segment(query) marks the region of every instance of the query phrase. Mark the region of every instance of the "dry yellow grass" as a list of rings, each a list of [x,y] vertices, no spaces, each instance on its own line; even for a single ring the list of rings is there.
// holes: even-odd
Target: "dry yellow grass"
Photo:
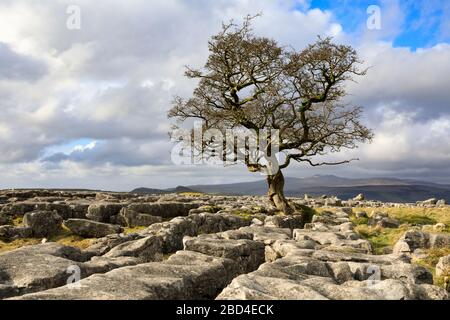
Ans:
[[[76,247],[82,249],[89,247],[92,243],[94,239],[83,238],[73,234],[66,228],[61,228],[61,230],[58,234],[47,239],[47,241],[52,242],[56,242],[67,246]],[[8,242],[0,241],[0,253],[6,252],[26,246],[38,244],[42,242],[43,238],[26,238],[22,239],[18,239]]]
[[[199,197],[204,195],[204,193],[198,192],[183,192],[179,193],[180,195],[188,197]]]
[[[388,213],[389,217],[397,219],[402,223],[408,223],[412,225],[425,225],[429,224],[444,223],[447,227],[449,233],[450,231],[448,228],[450,225],[450,206],[446,206],[439,208],[423,208],[419,207],[403,208],[404,207],[396,208],[385,207],[377,208],[360,208],[354,209],[354,211],[358,210],[365,211],[370,215],[372,211],[379,211]]]
[[[138,232],[143,230],[147,228],[147,227],[142,226],[139,226],[135,227],[125,227],[123,232],[124,234],[128,234]]]

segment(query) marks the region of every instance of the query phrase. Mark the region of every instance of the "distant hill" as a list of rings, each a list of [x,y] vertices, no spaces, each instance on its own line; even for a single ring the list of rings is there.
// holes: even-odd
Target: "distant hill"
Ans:
[[[420,200],[424,200],[433,197],[444,199],[450,203],[450,185],[446,185],[414,180],[390,178],[382,178],[352,179],[339,177],[331,175],[316,175],[308,178],[295,178],[287,177],[285,183],[285,192],[287,196],[303,196],[305,193],[316,196],[323,195],[335,195],[342,199],[347,199],[352,198],[360,193],[364,193],[367,199],[391,202],[414,202]],[[139,190],[156,191],[154,192],[143,192],[146,193],[163,193],[176,192],[175,189],[180,188],[185,188],[190,191],[181,191],[184,192],[200,192],[233,195],[264,195],[267,191],[267,185],[265,179],[260,181],[225,184],[209,185],[194,185],[161,190],[157,189],[140,188],[132,191],[140,194]]]
[[[140,194],[163,194],[174,193],[195,192],[199,192],[184,186],[178,186],[175,188],[161,189],[147,188],[143,187],[132,190],[131,193]]]

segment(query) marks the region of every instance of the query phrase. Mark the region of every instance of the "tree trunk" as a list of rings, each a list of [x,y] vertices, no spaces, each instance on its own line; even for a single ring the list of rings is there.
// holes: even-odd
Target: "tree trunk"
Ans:
[[[267,181],[269,187],[268,196],[273,205],[278,209],[286,214],[292,214],[294,210],[292,209],[284,195],[284,177],[280,169],[275,175],[267,176]]]

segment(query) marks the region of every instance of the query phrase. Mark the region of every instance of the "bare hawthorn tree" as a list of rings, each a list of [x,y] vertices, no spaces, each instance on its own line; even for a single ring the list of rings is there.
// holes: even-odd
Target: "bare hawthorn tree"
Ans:
[[[190,99],[176,97],[168,116],[175,118],[180,122],[193,118],[202,120],[203,130],[214,128],[220,130],[244,128],[259,132],[264,129],[274,129],[279,131],[279,151],[284,155],[277,165],[277,170],[267,175],[268,189],[268,196],[273,204],[287,215],[295,211],[294,205],[288,202],[283,192],[284,182],[282,170],[290,165],[292,161],[305,162],[312,166],[344,164],[357,159],[351,159],[339,162],[314,162],[313,157],[339,151],[343,148],[355,149],[358,143],[372,140],[372,132],[360,122],[361,108],[342,103],[342,98],[346,96],[344,84],[355,76],[365,75],[366,70],[360,69],[361,62],[355,50],[351,46],[334,44],[331,38],[320,38],[313,44],[298,52],[293,49],[279,46],[274,40],[257,36],[252,32],[251,25],[252,17],[248,16],[240,26],[231,22],[223,25],[223,30],[209,41],[209,57],[203,69],[193,69],[187,66],[186,77],[200,80]],[[266,168],[266,164],[250,162],[247,157],[244,162],[251,172],[259,172]]]

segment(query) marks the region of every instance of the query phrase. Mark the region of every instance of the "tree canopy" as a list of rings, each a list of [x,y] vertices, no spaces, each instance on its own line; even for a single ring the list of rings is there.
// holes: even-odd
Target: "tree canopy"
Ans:
[[[278,150],[284,155],[277,165],[277,171],[268,175],[269,196],[274,205],[286,213],[292,213],[294,209],[285,198],[283,191],[284,179],[281,170],[287,167],[294,161],[307,163],[313,166],[342,164],[354,159],[337,162],[314,162],[314,156],[322,156],[346,148],[355,149],[359,143],[372,140],[372,133],[360,120],[362,108],[341,101],[347,94],[345,90],[346,82],[353,81],[355,76],[364,76],[367,70],[361,68],[362,62],[355,51],[351,46],[334,43],[332,38],[320,38],[300,51],[278,45],[275,40],[255,35],[251,28],[252,17],[247,17],[241,26],[231,22],[223,25],[222,31],[209,40],[209,57],[204,67],[199,69],[187,67],[186,77],[199,80],[191,98],[187,99],[176,97],[168,115],[181,121],[192,118],[201,120],[204,130],[213,129],[220,130],[245,128],[259,132],[266,129],[278,131]],[[244,161],[251,172],[264,170],[266,163]]]

